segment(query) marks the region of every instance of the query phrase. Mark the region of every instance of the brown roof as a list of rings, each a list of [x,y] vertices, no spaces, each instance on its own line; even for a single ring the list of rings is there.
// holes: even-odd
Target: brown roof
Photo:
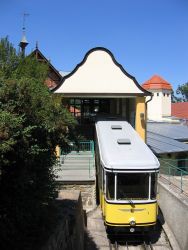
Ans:
[[[49,69],[48,76],[46,80],[45,81],[45,85],[49,86],[47,87],[51,89],[52,89],[58,86],[61,82],[63,77],[61,75],[58,71],[42,53],[37,47],[29,56],[35,56],[38,61],[40,62],[44,62],[48,65]]]
[[[174,116],[180,118],[188,119],[188,102],[180,102],[178,103],[172,103],[171,107],[172,109],[172,116]]]
[[[157,75],[153,75],[155,76],[152,76],[149,80],[142,84],[142,87],[146,89],[146,90],[155,89],[163,89],[172,90],[172,87],[170,83],[169,83],[161,77]]]

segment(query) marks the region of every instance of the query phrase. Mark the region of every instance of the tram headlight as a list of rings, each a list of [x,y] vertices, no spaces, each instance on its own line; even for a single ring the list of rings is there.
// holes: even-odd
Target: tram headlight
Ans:
[[[130,223],[131,226],[135,226],[136,224],[135,220],[131,220]]]

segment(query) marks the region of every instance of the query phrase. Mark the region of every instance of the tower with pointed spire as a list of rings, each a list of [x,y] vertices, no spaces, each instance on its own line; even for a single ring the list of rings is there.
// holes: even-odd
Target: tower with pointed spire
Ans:
[[[19,44],[19,46],[21,49],[21,53],[24,58],[25,56],[25,49],[29,43],[27,41],[25,31],[26,30],[25,27],[25,17],[29,15],[26,13],[24,13],[23,16],[23,23],[22,34],[22,38]]]

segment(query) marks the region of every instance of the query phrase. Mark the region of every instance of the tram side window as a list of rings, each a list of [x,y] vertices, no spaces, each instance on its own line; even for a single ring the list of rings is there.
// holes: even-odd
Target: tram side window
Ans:
[[[157,191],[157,174],[155,173],[151,173],[151,198],[152,200],[156,199]]]
[[[126,174],[118,174],[117,179],[117,198],[118,200],[139,199],[149,199],[149,174],[147,173],[142,173],[136,174],[128,173]]]
[[[101,188],[104,193],[104,171],[101,165]]]
[[[114,200],[114,196],[115,190],[114,192],[115,180],[115,175],[112,173],[106,172],[106,196],[108,200]]]

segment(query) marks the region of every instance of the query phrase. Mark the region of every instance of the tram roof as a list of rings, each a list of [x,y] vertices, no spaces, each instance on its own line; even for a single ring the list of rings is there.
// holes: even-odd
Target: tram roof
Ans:
[[[159,163],[156,157],[129,123],[125,121],[115,120],[117,121],[97,121],[96,126],[96,131],[98,142],[100,155],[102,163],[104,167],[110,170],[118,170],[122,171],[123,170],[128,171],[128,170],[132,171],[137,170],[137,171],[142,170],[155,170],[159,168]]]

